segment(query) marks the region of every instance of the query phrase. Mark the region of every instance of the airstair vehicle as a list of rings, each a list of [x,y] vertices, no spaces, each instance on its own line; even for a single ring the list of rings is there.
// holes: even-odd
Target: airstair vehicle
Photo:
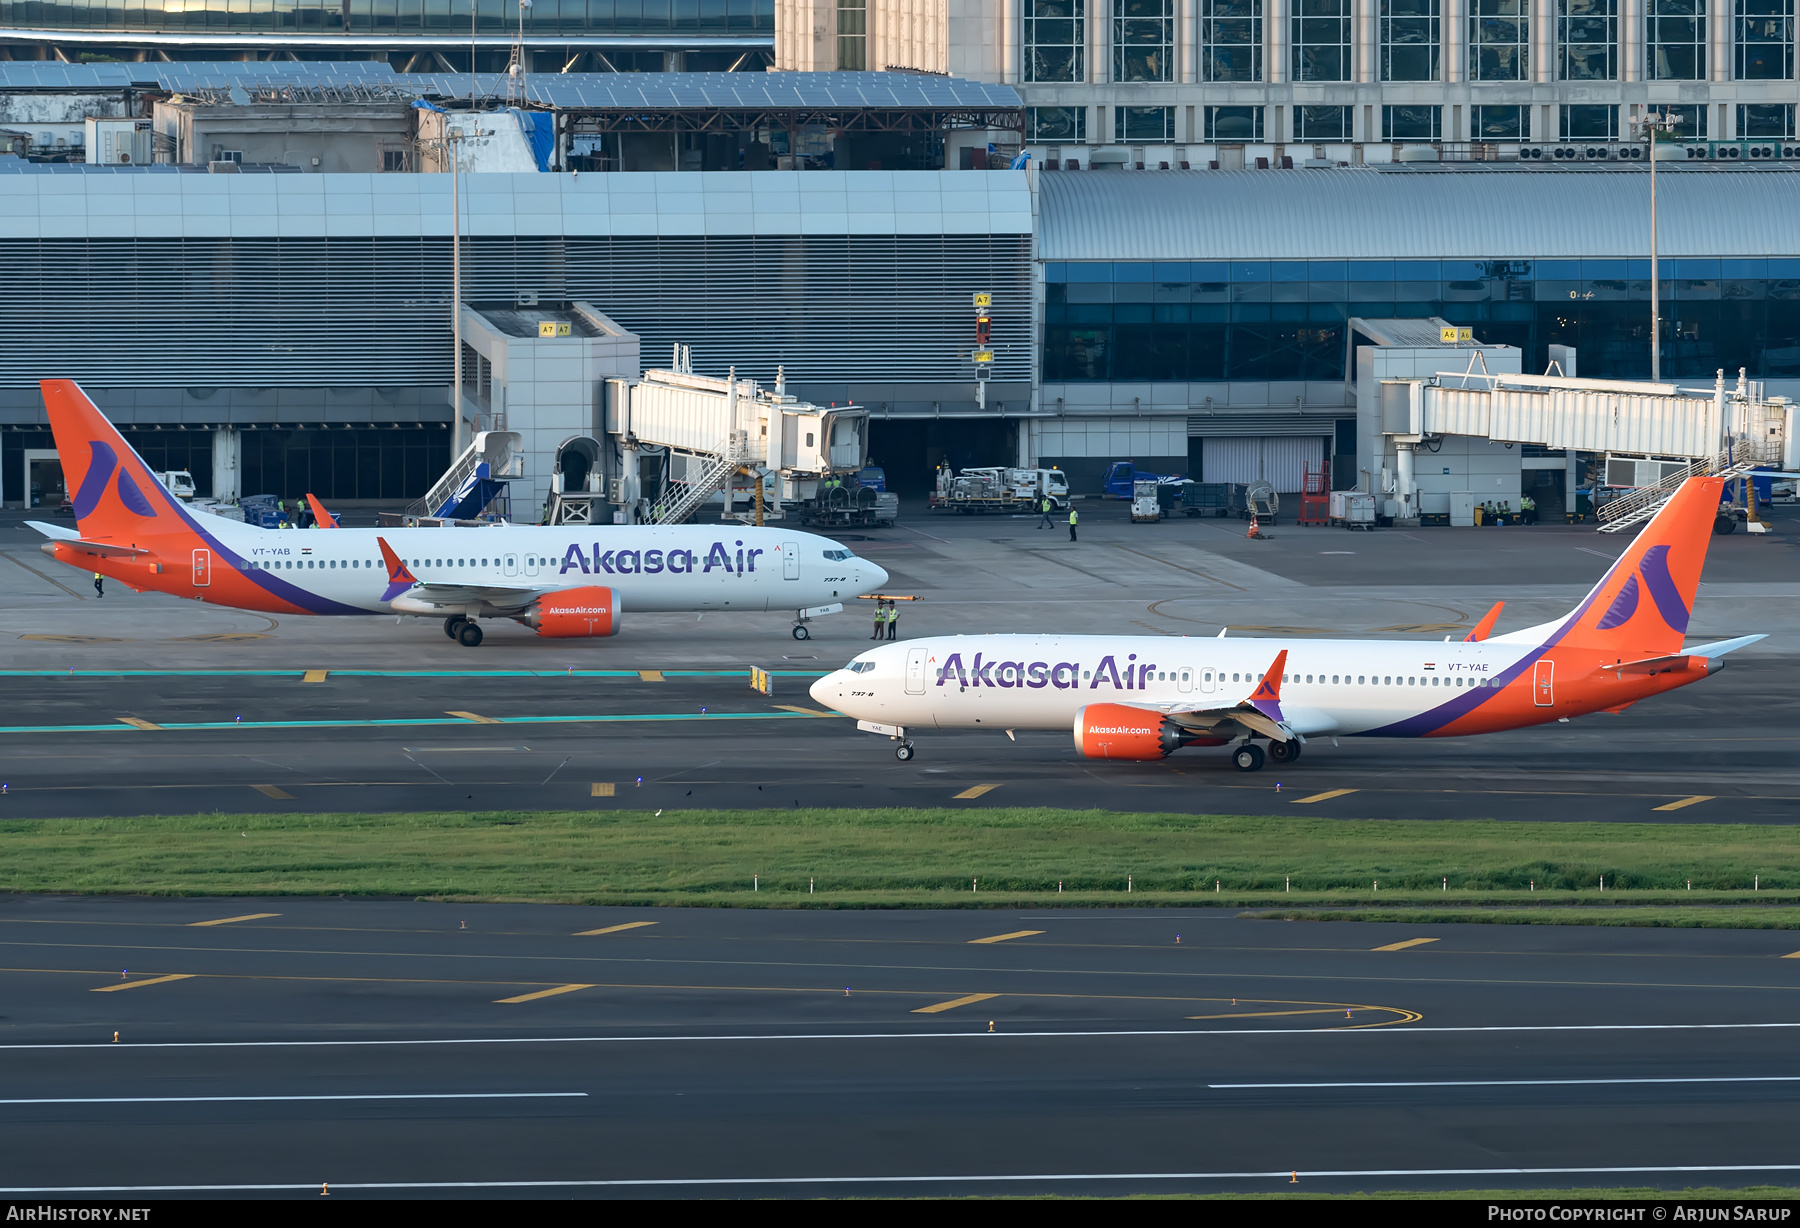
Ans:
[[[427,526],[458,521],[506,521],[510,519],[510,497],[507,479],[523,476],[523,442],[520,433],[507,431],[476,432],[471,443],[423,498],[408,507],[403,523]]]

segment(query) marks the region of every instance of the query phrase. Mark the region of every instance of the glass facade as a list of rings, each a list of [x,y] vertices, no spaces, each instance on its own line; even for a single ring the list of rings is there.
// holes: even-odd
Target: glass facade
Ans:
[[[1126,107],[1114,107],[1114,140],[1120,142],[1169,142],[1174,140],[1174,107]]]
[[[44,0],[0,0],[0,26],[17,28],[187,33],[360,34],[383,33],[467,36],[471,25],[470,0],[220,0],[105,0],[99,3],[68,4]],[[527,36],[634,34],[735,35],[774,32],[773,0],[545,0],[524,10]],[[518,31],[519,8],[514,0],[476,0],[475,24],[481,33],[510,36]]]
[[[1113,80],[1121,82],[1158,82],[1171,80],[1174,39],[1174,0],[1113,0]]]
[[[1294,139],[1301,141],[1343,141],[1353,139],[1351,107],[1332,105],[1303,105],[1293,107]]]
[[[1380,78],[1384,81],[1434,81],[1438,79],[1441,35],[1439,0],[1380,0],[1379,36]]]
[[[1086,107],[1029,107],[1026,111],[1026,137],[1028,141],[1050,143],[1083,143],[1086,138]]]
[[[1649,109],[1675,121],[1675,126],[1669,130],[1671,139],[1704,139],[1708,136],[1707,117],[1708,107],[1704,104],[1659,104]]]
[[[1617,78],[1617,0],[1557,0],[1558,77],[1562,80],[1613,80]]]
[[[1564,141],[1610,141],[1618,138],[1618,107],[1602,104],[1573,104],[1560,107],[1560,139]]]
[[[1204,81],[1225,82],[1253,82],[1262,80],[1263,0],[1202,0],[1201,76]]]
[[[1482,105],[1471,108],[1471,132],[1473,140],[1530,140],[1530,129],[1528,109],[1525,105]]]
[[[1406,105],[1402,106],[1382,106],[1382,140],[1387,141],[1436,141],[1441,139],[1441,122],[1442,108],[1438,106]]]
[[[837,0],[837,68],[841,71],[864,71],[868,70],[867,55],[867,0]]]
[[[1735,0],[1734,14],[1735,76],[1741,80],[1769,79],[1786,80],[1794,76],[1794,0]]]
[[[1299,82],[1346,82],[1352,80],[1354,69],[1352,0],[1291,0],[1293,16],[1291,20],[1292,80]]]
[[[294,499],[310,492],[324,499],[414,499],[424,494],[449,462],[449,429],[434,423],[419,429],[263,429],[242,431],[241,481],[243,494],[271,494]]]
[[[1789,139],[1795,136],[1795,104],[1738,104],[1737,109],[1737,133],[1740,137],[1752,139]]]
[[[1024,69],[1027,81],[1035,82],[1079,82],[1085,80],[1086,0],[1026,0],[1024,23]]]
[[[1235,143],[1260,141],[1264,139],[1264,108],[1255,106],[1208,106],[1206,110],[1204,139],[1210,142]]]
[[[1344,378],[1346,320],[1350,318],[1441,318],[1473,329],[1478,340],[1521,347],[1526,370],[1544,370],[1550,343],[1577,346],[1584,377],[1648,378],[1649,263],[1647,259],[1541,260],[1526,258],[1477,261],[1287,261],[1118,263],[1047,262],[1042,377],[1048,381],[1338,380]],[[1715,369],[1746,367],[1754,378],[1800,378],[1800,259],[1670,259],[1661,262],[1661,300],[1667,334],[1661,363],[1664,377],[1712,380]]]
[[[1649,78],[1657,80],[1705,80],[1707,75],[1707,0],[1646,0],[1646,71]]]
[[[1468,78],[1472,81],[1527,81],[1531,79],[1529,65],[1531,36],[1529,0],[1470,0],[1468,24]]]

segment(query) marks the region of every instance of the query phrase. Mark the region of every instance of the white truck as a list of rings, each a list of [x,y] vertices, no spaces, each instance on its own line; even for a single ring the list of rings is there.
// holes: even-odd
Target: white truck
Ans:
[[[195,483],[190,471],[179,470],[158,472],[155,476],[174,496],[185,501],[191,501],[196,495]]]
[[[1131,523],[1156,523],[1162,519],[1162,508],[1159,496],[1161,484],[1157,479],[1139,479],[1134,482],[1130,514]]]
[[[1069,489],[1066,476],[1061,470],[1008,467],[973,467],[954,474],[946,467],[938,471],[936,488],[929,500],[931,510],[955,511],[965,514],[992,512],[1025,514],[1037,511],[1042,500],[1049,497],[1054,510],[1066,510],[1069,505]]]

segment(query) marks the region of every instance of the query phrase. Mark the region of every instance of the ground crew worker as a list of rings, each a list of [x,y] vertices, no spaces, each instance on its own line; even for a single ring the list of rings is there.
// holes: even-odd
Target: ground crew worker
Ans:
[[[1522,495],[1520,502],[1522,517],[1526,524],[1536,524],[1536,506],[1535,499],[1528,495]]]
[[[1077,527],[1079,518],[1077,510],[1071,505],[1068,519],[1069,535],[1069,539],[1072,543],[1077,541]]]
[[[103,575],[96,571],[93,575],[93,581],[97,597],[104,598],[103,583]]]
[[[898,609],[897,603],[890,603],[887,613],[887,630],[886,639],[890,641],[895,640],[897,635]]]
[[[1040,509],[1041,513],[1040,522],[1036,529],[1053,529],[1053,524],[1051,520],[1052,501],[1046,496],[1041,499]]]
[[[885,602],[878,600],[874,615],[873,628],[871,640],[880,640],[883,635],[885,623]]]

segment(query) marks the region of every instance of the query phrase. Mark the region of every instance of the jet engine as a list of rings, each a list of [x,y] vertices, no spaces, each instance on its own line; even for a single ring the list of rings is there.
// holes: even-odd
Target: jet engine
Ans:
[[[1088,758],[1146,761],[1164,758],[1177,748],[1190,744],[1220,745],[1226,740],[1197,735],[1158,713],[1116,704],[1093,704],[1076,712],[1073,728],[1077,751]]]
[[[618,632],[622,610],[617,592],[609,587],[585,586],[549,593],[539,598],[516,620],[533,629],[540,636],[552,638],[610,637]]]

